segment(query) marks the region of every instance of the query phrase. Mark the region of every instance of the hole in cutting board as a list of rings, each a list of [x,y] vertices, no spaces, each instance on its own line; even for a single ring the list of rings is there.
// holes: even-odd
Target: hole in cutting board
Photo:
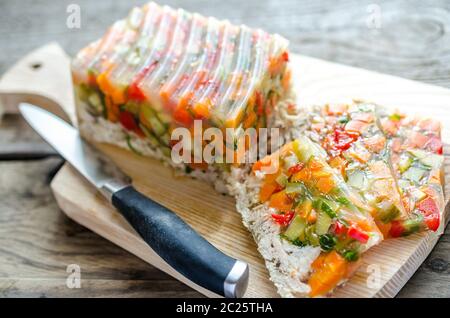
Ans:
[[[44,65],[40,62],[35,62],[31,64],[30,63],[30,67],[34,70],[37,70],[41,68]]]

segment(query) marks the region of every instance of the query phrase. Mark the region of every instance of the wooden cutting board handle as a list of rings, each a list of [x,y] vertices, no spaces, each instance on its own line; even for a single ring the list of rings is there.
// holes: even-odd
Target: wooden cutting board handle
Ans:
[[[27,102],[32,103],[47,109],[69,122],[76,125],[76,121],[73,92],[70,70],[70,58],[57,43],[50,43],[33,51],[21,59],[8,70],[0,79],[0,117],[2,113],[18,113],[17,105],[21,102]]]

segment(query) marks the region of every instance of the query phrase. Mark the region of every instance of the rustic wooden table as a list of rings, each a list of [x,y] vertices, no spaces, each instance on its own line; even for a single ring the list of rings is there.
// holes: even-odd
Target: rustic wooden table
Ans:
[[[70,220],[58,208],[49,188],[49,182],[63,162],[17,115],[5,115],[0,125],[0,297],[78,297],[87,296],[114,297],[200,297],[201,295],[125,251]],[[344,1],[326,0],[317,1],[275,0],[268,1],[250,0],[217,1],[213,0],[174,0],[159,2],[218,17],[279,33],[291,40],[291,50],[303,54],[404,77],[450,88],[450,3],[446,1],[370,1],[348,0]],[[7,70],[12,63],[31,50],[51,41],[56,41],[71,55],[90,41],[99,37],[112,22],[124,16],[133,4],[140,4],[146,1],[80,0],[75,1],[81,7],[81,29],[71,29],[66,26],[67,6],[74,1],[29,0],[24,1],[2,0],[0,4],[0,74]],[[450,228],[446,232],[428,258],[399,294],[400,297],[450,297]],[[66,287],[67,268],[72,263],[81,267],[81,289]]]

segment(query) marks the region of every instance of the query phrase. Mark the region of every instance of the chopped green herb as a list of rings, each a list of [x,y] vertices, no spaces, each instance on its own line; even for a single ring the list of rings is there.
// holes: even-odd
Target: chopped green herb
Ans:
[[[329,251],[333,249],[335,247],[337,240],[335,236],[328,234],[323,234],[325,235],[320,235],[319,238],[320,247],[325,251]]]
[[[292,244],[293,244],[300,247],[306,246],[305,242],[302,241],[298,238],[296,239],[292,241],[291,240]]]
[[[352,203],[345,197],[339,197],[338,199],[337,197],[337,202],[338,202],[344,205],[348,205]]]
[[[135,148],[134,147],[131,142],[131,138],[128,134],[126,137],[127,144],[130,149],[131,150],[138,155],[141,155],[142,157],[142,153]]]
[[[342,124],[344,124],[348,122],[349,120],[350,119],[346,116],[342,116],[338,118],[338,122]]]
[[[350,251],[345,251],[343,255],[346,260],[350,262],[353,262],[358,260],[359,259],[359,255],[357,251],[353,250],[348,250]]]
[[[389,117],[390,120],[395,121],[400,121],[402,117],[401,116],[400,114],[394,113],[395,114],[391,114]]]

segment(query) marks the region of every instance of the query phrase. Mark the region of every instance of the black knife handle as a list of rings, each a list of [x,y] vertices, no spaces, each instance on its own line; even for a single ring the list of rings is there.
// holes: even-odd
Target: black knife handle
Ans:
[[[226,297],[242,297],[248,284],[248,265],[241,261],[236,260],[224,254],[202,237],[173,212],[143,195],[131,186],[126,186],[112,194],[112,203],[152,249],[174,269],[193,282],[219,295]]]

